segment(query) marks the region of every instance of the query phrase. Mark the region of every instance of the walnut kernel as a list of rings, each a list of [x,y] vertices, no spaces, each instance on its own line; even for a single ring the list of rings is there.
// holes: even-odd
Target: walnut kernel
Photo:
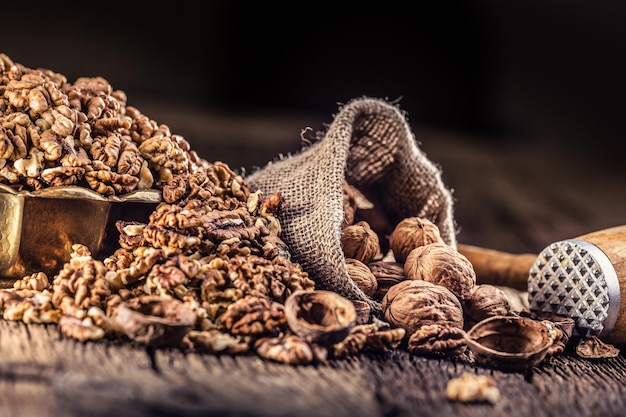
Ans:
[[[454,326],[434,324],[425,325],[416,330],[408,339],[407,348],[410,353],[418,355],[435,354],[445,354],[449,356],[456,356],[465,352],[467,346],[463,329]]]
[[[465,371],[461,376],[450,380],[447,385],[445,390],[446,398],[450,400],[466,403],[487,401],[490,403],[496,403],[500,398],[500,392],[496,385],[494,378],[487,375],[476,375]]]

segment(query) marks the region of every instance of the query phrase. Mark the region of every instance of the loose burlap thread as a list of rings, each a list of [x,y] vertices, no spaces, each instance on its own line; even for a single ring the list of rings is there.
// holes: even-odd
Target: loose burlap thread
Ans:
[[[342,181],[345,180],[360,191],[384,212],[391,224],[396,224],[403,218],[415,216],[429,219],[437,225],[444,241],[456,248],[456,226],[454,221],[452,192],[443,183],[440,168],[430,160],[419,147],[404,114],[397,105],[378,98],[361,97],[342,105],[325,132],[318,132],[318,139],[302,147],[299,152],[270,162],[245,178],[253,191],[259,190],[267,196],[277,191],[283,195],[284,205],[279,214],[283,240],[289,247],[293,261],[298,262],[315,282],[317,288],[331,290],[349,299],[366,301],[375,315],[381,316],[381,303],[365,294],[348,275],[341,243],[342,224],[344,217]]]

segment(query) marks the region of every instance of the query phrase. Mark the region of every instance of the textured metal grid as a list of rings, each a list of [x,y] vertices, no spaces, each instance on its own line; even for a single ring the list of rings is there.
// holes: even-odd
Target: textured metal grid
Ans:
[[[575,319],[576,325],[576,333],[583,337],[599,335],[605,330],[606,321],[610,314],[612,292],[607,278],[612,285],[614,270],[602,252],[594,251],[582,242],[573,240],[567,240],[551,244],[541,252],[530,270],[528,285],[529,306],[531,311],[551,313]]]

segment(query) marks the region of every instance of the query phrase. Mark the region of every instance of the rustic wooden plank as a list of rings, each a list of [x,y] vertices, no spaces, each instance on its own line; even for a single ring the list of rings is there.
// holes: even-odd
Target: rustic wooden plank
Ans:
[[[30,416],[53,417],[59,415],[51,386],[51,375],[50,368],[24,362],[20,363],[8,363],[3,359],[0,368],[0,415],[7,416]]]
[[[564,411],[562,415],[591,416],[623,415],[626,405],[626,387],[624,383],[626,374],[626,363],[623,356],[614,359],[599,361],[567,358],[553,361],[548,365],[541,368],[532,374],[532,384],[540,393],[542,401],[542,407],[546,409],[555,409]]]
[[[358,362],[342,361],[334,365],[297,367],[265,361],[255,356],[244,357],[186,354],[176,350],[162,350],[153,352],[143,347],[121,342],[79,342],[60,336],[54,326],[28,325],[18,322],[0,321],[0,354],[4,359],[0,380],[17,391],[3,408],[23,411],[24,403],[33,392],[28,389],[36,379],[41,392],[36,395],[43,400],[30,406],[41,415],[117,415],[149,416],[157,412],[166,415],[196,415],[209,412],[237,415],[262,415],[275,416],[306,412],[313,416],[351,416],[355,411],[364,416],[379,415],[373,388]]]
[[[553,359],[525,373],[507,372],[485,368],[463,361],[414,357],[402,350],[373,360],[365,358],[370,376],[377,384],[377,396],[380,402],[383,415],[415,415],[417,409],[424,415],[442,415],[495,417],[505,415],[513,417],[520,416],[621,416],[626,405],[624,380],[626,371],[623,357],[597,362],[588,361],[567,355]],[[445,387],[450,379],[459,376],[465,372],[492,376],[501,394],[500,401],[494,404],[486,403],[467,404],[448,400],[445,396]]]
[[[203,400],[196,406],[216,412],[233,413],[237,415],[256,415],[279,416],[293,415],[322,416],[380,416],[372,384],[364,370],[362,363],[348,360],[320,366],[293,366],[266,361],[254,356],[243,356],[237,357],[190,354],[186,355],[179,352],[167,351],[163,352],[159,351],[156,356],[160,375],[171,383],[170,388],[173,396],[182,398],[191,391],[196,393],[194,398]]]
[[[29,326],[20,322],[0,321],[0,393],[0,408],[2,415],[13,416],[53,416],[58,415],[52,385],[56,364],[55,355],[42,348],[41,342],[51,339],[40,336],[47,334],[43,326]]]
[[[555,358],[525,373],[513,373],[490,369],[459,359],[418,357],[401,350],[380,354],[365,354],[321,365],[293,366],[266,361],[254,356],[219,356],[207,354],[185,353],[178,350],[152,350],[129,343],[106,341],[82,343],[60,336],[55,326],[29,325],[18,322],[0,321],[0,408],[3,414],[19,416],[101,416],[120,415],[138,417],[159,415],[193,416],[208,415],[255,416],[345,416],[352,415],[373,416],[452,415],[463,417],[509,416],[514,417],[559,416],[621,416],[626,408],[626,362],[622,356],[602,361],[583,360],[568,354]],[[466,404],[445,399],[445,388],[449,380],[465,372],[492,375],[502,395],[496,404],[484,403]]]

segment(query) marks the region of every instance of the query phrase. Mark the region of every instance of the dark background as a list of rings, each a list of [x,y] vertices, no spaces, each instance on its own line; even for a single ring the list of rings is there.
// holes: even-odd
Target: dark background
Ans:
[[[25,66],[47,68],[63,74],[71,81],[81,76],[101,76],[128,95],[128,103],[187,138],[198,152],[210,161],[222,160],[245,172],[301,147],[303,129],[320,130],[331,121],[340,104],[365,95],[399,102],[426,154],[442,167],[445,182],[455,193],[456,213],[463,241],[518,251],[536,251],[559,236],[563,238],[626,222],[622,189],[626,174],[622,146],[626,131],[626,2],[469,0],[461,2],[325,2],[273,4],[264,2],[208,1],[194,6],[181,2],[162,5],[130,3],[49,3],[45,6],[15,2],[3,4],[0,19],[0,51]],[[508,228],[526,231],[524,236],[501,233]]]
[[[70,81],[79,76],[104,76],[114,87],[126,91],[131,104],[160,101],[170,103],[173,110],[189,104],[214,113],[241,115],[273,113],[309,115],[327,119],[337,110],[337,104],[364,95],[398,100],[412,123],[475,132],[490,140],[540,139],[592,147],[621,140],[626,130],[624,107],[626,63],[626,4],[618,2],[473,0],[459,2],[407,2],[353,3],[289,3],[277,6],[261,2],[208,1],[193,7],[181,1],[162,8],[130,3],[96,3],[90,8],[86,4],[54,3],[41,7],[18,2],[4,4],[0,27],[0,50],[25,66],[49,68],[66,75]],[[211,141],[211,137],[189,139]]]
[[[514,251],[537,251],[551,241],[626,222],[622,189],[626,174],[622,146],[626,131],[626,2],[469,0],[456,2],[322,2],[274,4],[265,2],[208,1],[193,6],[181,1],[161,6],[131,2],[30,4],[22,2],[3,3],[0,18],[0,52],[29,67],[44,67],[63,74],[71,81],[81,76],[101,76],[128,95],[128,103],[187,138],[201,155],[211,161],[221,160],[245,172],[300,148],[304,136],[330,123],[340,104],[365,95],[397,101],[406,113],[423,150],[442,167],[446,184],[454,190],[456,215],[462,241]],[[512,235],[506,230],[525,230]]]

